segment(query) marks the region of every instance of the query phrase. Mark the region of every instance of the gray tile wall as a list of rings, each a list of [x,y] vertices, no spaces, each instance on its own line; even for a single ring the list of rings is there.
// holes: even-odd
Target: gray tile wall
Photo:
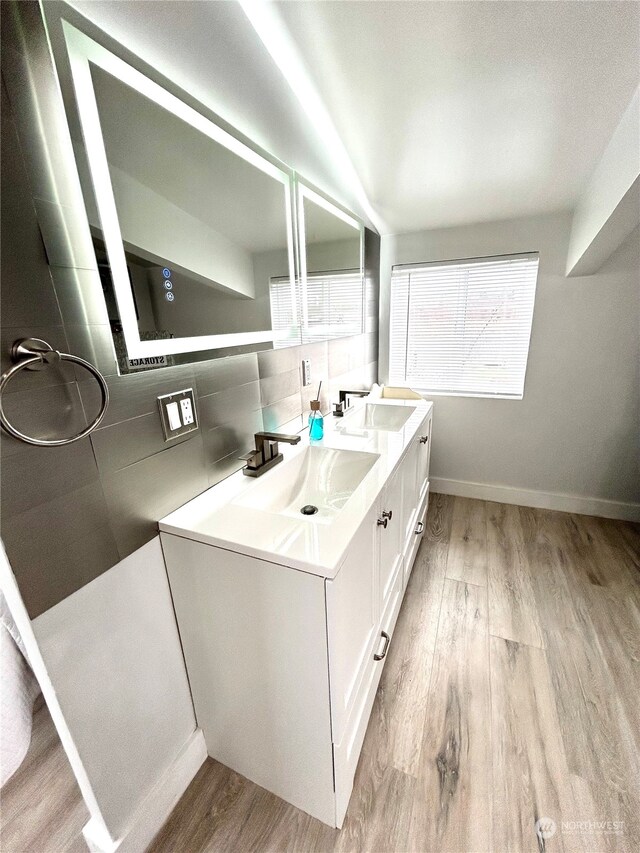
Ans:
[[[327,412],[340,387],[366,387],[377,379],[377,340],[379,237],[371,232],[366,234],[367,310],[365,335],[283,350],[247,354],[127,376],[118,376],[96,263],[87,246],[88,232],[70,144],[36,3],[2,3],[2,309],[0,333],[3,370],[8,364],[8,350],[16,337],[41,336],[58,348],[78,354],[96,364],[107,378],[112,398],[106,418],[90,438],[61,448],[38,448],[16,441],[2,431],[0,442],[2,457],[2,537],[30,616],[35,617],[99,575],[156,535],[158,519],[242,466],[237,457],[250,448],[255,431],[278,428],[293,419],[300,428],[319,381],[323,380],[322,409]],[[19,375],[4,397],[8,416],[27,432],[49,438],[75,432],[93,418],[98,406],[97,385],[82,372],[66,368]],[[156,396],[186,387],[195,387],[201,428],[198,432],[165,445],[157,411]],[[301,388],[301,358],[311,358],[313,385]],[[25,28],[30,37],[20,44]]]

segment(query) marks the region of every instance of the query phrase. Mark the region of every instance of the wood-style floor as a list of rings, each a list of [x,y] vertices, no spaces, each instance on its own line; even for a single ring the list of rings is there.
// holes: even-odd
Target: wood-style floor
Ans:
[[[152,846],[153,853],[201,853],[215,851],[255,851],[405,853],[560,851],[639,851],[640,842],[640,525],[436,495],[432,496],[427,528],[397,625],[369,725],[343,830],[332,830],[211,759],[203,766]],[[63,850],[63,846],[20,847],[15,831],[1,849],[9,852]],[[48,820],[38,803],[32,821]]]
[[[25,760],[0,792],[0,852],[5,853],[88,853],[81,831],[89,817],[74,776],[47,708],[41,696],[35,702],[31,744]]]

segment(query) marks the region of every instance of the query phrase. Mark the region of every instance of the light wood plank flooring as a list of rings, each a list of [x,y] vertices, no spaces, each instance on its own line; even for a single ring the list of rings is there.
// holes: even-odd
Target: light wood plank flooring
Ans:
[[[509,853],[559,851],[638,851],[640,840],[640,525],[436,495],[432,496],[427,528],[396,628],[367,733],[344,829],[332,830],[211,759],[203,766],[151,848],[154,853],[212,853],[216,851],[255,851],[405,853]],[[41,761],[30,754],[30,774],[43,777],[36,788],[19,783],[36,801],[20,808],[14,785],[1,849],[10,853],[76,850],[82,807],[63,784],[59,804],[46,791],[53,761],[50,744]],[[538,820],[545,821],[539,836],[534,829]]]
[[[80,831],[89,818],[75,779],[44,701],[41,695],[35,702],[31,744],[25,760],[0,792],[0,850],[4,853],[58,853],[62,851],[73,853],[86,853],[87,849]]]

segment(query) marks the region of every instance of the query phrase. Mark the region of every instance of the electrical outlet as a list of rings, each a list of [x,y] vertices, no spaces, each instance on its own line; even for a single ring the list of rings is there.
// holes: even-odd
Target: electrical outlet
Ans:
[[[194,391],[191,388],[169,394],[163,395],[157,398],[165,441],[169,441],[199,428],[198,425]]]
[[[190,398],[181,399],[180,404],[182,415],[182,422],[185,426],[193,423],[194,421],[193,409],[192,404]]]
[[[310,385],[312,381],[311,376],[311,368],[309,359],[304,359],[302,362],[302,385],[306,386]]]

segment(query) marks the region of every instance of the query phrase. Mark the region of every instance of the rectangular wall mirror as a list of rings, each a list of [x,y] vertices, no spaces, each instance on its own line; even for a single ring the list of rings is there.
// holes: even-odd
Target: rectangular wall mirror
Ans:
[[[297,215],[300,255],[300,324],[303,341],[307,342],[360,334],[364,328],[364,287],[363,270],[364,248],[364,227],[358,220],[325,197],[298,180],[297,185]]]
[[[143,71],[124,44],[124,60],[113,43],[109,49],[61,17],[49,21],[87,213],[120,370],[125,372],[359,334],[363,331],[364,301],[363,282],[364,224],[269,154],[241,139],[205,108],[177,97],[181,93],[151,69]]]
[[[292,213],[292,172],[269,161],[65,21],[63,25],[83,139],[74,139],[80,171],[89,167],[83,178],[88,215],[121,371],[155,361],[160,365],[181,354],[212,350],[225,352],[301,343],[297,322]],[[288,316],[288,324],[272,323],[270,285],[275,278],[284,283],[279,294],[280,317]]]

